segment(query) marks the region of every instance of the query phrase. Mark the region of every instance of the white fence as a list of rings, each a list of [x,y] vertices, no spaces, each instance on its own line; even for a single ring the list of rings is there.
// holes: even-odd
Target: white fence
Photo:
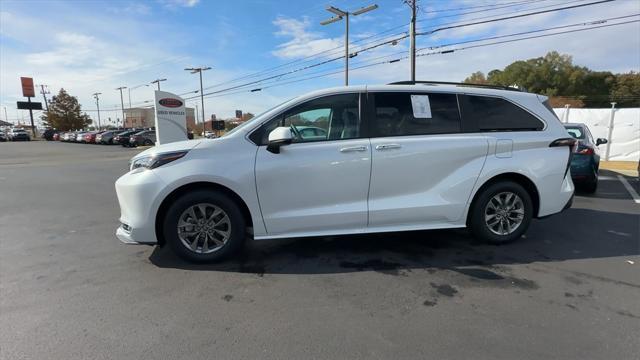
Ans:
[[[613,110],[613,120],[612,117],[612,109],[608,108],[602,109],[562,108],[555,108],[555,112],[562,122],[579,123],[585,123],[589,128],[594,138],[604,138],[608,140],[608,144],[600,146],[602,160],[629,161],[638,161],[640,157],[640,108],[633,108],[617,109]],[[609,155],[608,160],[605,154]]]

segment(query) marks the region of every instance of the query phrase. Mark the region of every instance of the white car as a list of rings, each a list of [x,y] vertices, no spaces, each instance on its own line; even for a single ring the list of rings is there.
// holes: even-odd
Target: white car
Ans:
[[[130,171],[118,179],[115,185],[121,211],[117,238],[126,243],[168,245],[179,255],[191,261],[216,261],[229,256],[239,249],[246,238],[265,239],[371,233],[422,229],[469,228],[474,236],[488,242],[498,244],[515,240],[524,233],[533,219],[558,213],[570,206],[573,198],[574,186],[568,173],[570,154],[575,143],[550,108],[544,96],[512,90],[433,83],[411,84],[398,83],[378,86],[350,86],[317,91],[286,102],[254,118],[217,139],[184,141],[155,146],[131,159]],[[299,135],[302,129],[320,129],[307,138]]]

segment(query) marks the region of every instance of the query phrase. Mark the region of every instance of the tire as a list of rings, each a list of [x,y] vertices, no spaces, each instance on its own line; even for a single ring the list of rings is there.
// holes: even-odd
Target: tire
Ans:
[[[176,254],[187,261],[200,263],[209,262],[216,262],[229,257],[241,249],[246,235],[245,226],[245,220],[239,207],[232,199],[220,192],[205,190],[199,190],[185,194],[174,201],[167,211],[162,228],[164,237],[167,243]],[[219,242],[215,243],[212,239],[200,237],[195,241],[195,251],[187,245],[195,236],[190,238],[185,236],[181,239],[178,228],[181,219],[186,220],[194,219],[190,214],[196,215],[197,219],[202,211],[189,212],[189,208],[204,204],[210,206],[205,209],[206,217],[213,216],[214,221],[219,221],[219,225],[209,226],[210,234],[214,234]],[[182,229],[196,231],[195,226],[188,225]],[[215,216],[215,207],[224,213]],[[229,235],[225,239],[221,232],[228,231]],[[208,246],[205,250],[205,238]],[[185,223],[193,224],[192,220]],[[202,226],[207,226],[205,222]],[[221,230],[216,233],[216,229]],[[226,222],[224,217],[226,214]]]
[[[144,145],[146,146],[150,146],[154,144],[153,143],[151,140],[147,139],[144,141]]]
[[[491,244],[505,244],[516,240],[522,236],[529,226],[533,215],[533,207],[531,197],[527,191],[519,184],[511,181],[501,181],[490,185],[481,192],[471,205],[468,224],[474,237]],[[505,212],[501,208],[500,201],[504,201],[501,205],[507,204],[506,208],[510,208],[513,210]],[[517,199],[511,198],[509,199],[506,194],[516,195]],[[515,226],[516,219],[520,219],[519,225]],[[514,229],[508,229],[508,226],[514,226]],[[494,223],[492,228],[488,223]],[[486,217],[491,220],[485,220]],[[507,214],[507,218],[503,217]],[[501,216],[504,220],[500,220]]]
[[[598,185],[598,179],[596,174],[594,178],[589,180],[585,182],[582,186],[583,191],[587,193],[592,194],[596,192]]]

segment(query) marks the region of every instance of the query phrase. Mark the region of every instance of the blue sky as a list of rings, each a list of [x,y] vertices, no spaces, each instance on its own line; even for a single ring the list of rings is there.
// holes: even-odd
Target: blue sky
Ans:
[[[206,0],[92,1],[20,1],[0,0],[0,104],[7,107],[9,121],[28,116],[15,110],[15,101],[20,100],[19,76],[32,76],[37,84],[47,84],[53,94],[63,87],[79,99],[85,110],[95,118],[95,103],[90,94],[101,91],[102,118],[117,118],[120,99],[115,87],[144,85],[157,78],[168,78],[162,85],[163,90],[182,93],[198,89],[198,78],[182,69],[193,66],[212,66],[204,75],[205,87],[218,85],[204,93],[260,79],[255,77],[236,82],[221,84],[233,79],[276,66],[283,66],[261,77],[282,73],[342,55],[344,22],[322,26],[318,23],[332,15],[324,9],[329,4],[350,11],[375,2],[380,9],[351,19],[352,49],[394,38],[408,30],[409,8],[400,0],[269,1],[261,0],[214,1]],[[575,63],[597,70],[620,72],[640,71],[640,25],[626,25],[466,50],[444,55],[418,57],[418,79],[460,81],[474,71],[501,68],[515,60],[541,56],[552,49],[572,55]],[[294,96],[317,88],[342,85],[344,76],[340,73],[294,83],[289,81],[341,71],[343,60],[333,62],[205,99],[207,118],[212,112],[221,117],[231,117],[235,108],[256,113]],[[571,10],[470,27],[449,30],[418,38],[418,48],[618,16],[640,13],[640,0],[619,0],[614,2]],[[591,2],[587,0],[450,0],[421,0],[418,15],[418,30],[426,30],[445,23],[463,23],[481,17]],[[352,71],[350,79],[351,84],[371,84],[408,79],[409,61],[402,61]],[[351,61],[354,66],[402,57],[408,53],[408,40],[404,39],[393,46],[387,45],[361,53]],[[131,91],[132,105],[149,105],[143,101],[152,99],[152,87],[141,86]],[[312,59],[303,58],[327,50]],[[253,88],[265,88],[259,92],[247,92]],[[199,99],[187,101],[192,107]],[[125,91],[125,107],[129,91]],[[491,11],[489,5],[500,7]]]

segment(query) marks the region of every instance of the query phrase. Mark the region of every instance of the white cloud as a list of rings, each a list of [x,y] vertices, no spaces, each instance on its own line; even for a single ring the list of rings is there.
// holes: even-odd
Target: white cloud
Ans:
[[[343,42],[338,39],[324,38],[318,33],[307,30],[311,24],[307,16],[300,20],[280,16],[272,23],[278,27],[278,31],[274,34],[277,36],[291,38],[290,40],[277,46],[277,50],[271,52],[277,57],[286,59],[303,57],[329,50],[342,46]]]
[[[200,1],[201,0],[157,0],[167,8],[184,7],[193,7],[197,5]]]

